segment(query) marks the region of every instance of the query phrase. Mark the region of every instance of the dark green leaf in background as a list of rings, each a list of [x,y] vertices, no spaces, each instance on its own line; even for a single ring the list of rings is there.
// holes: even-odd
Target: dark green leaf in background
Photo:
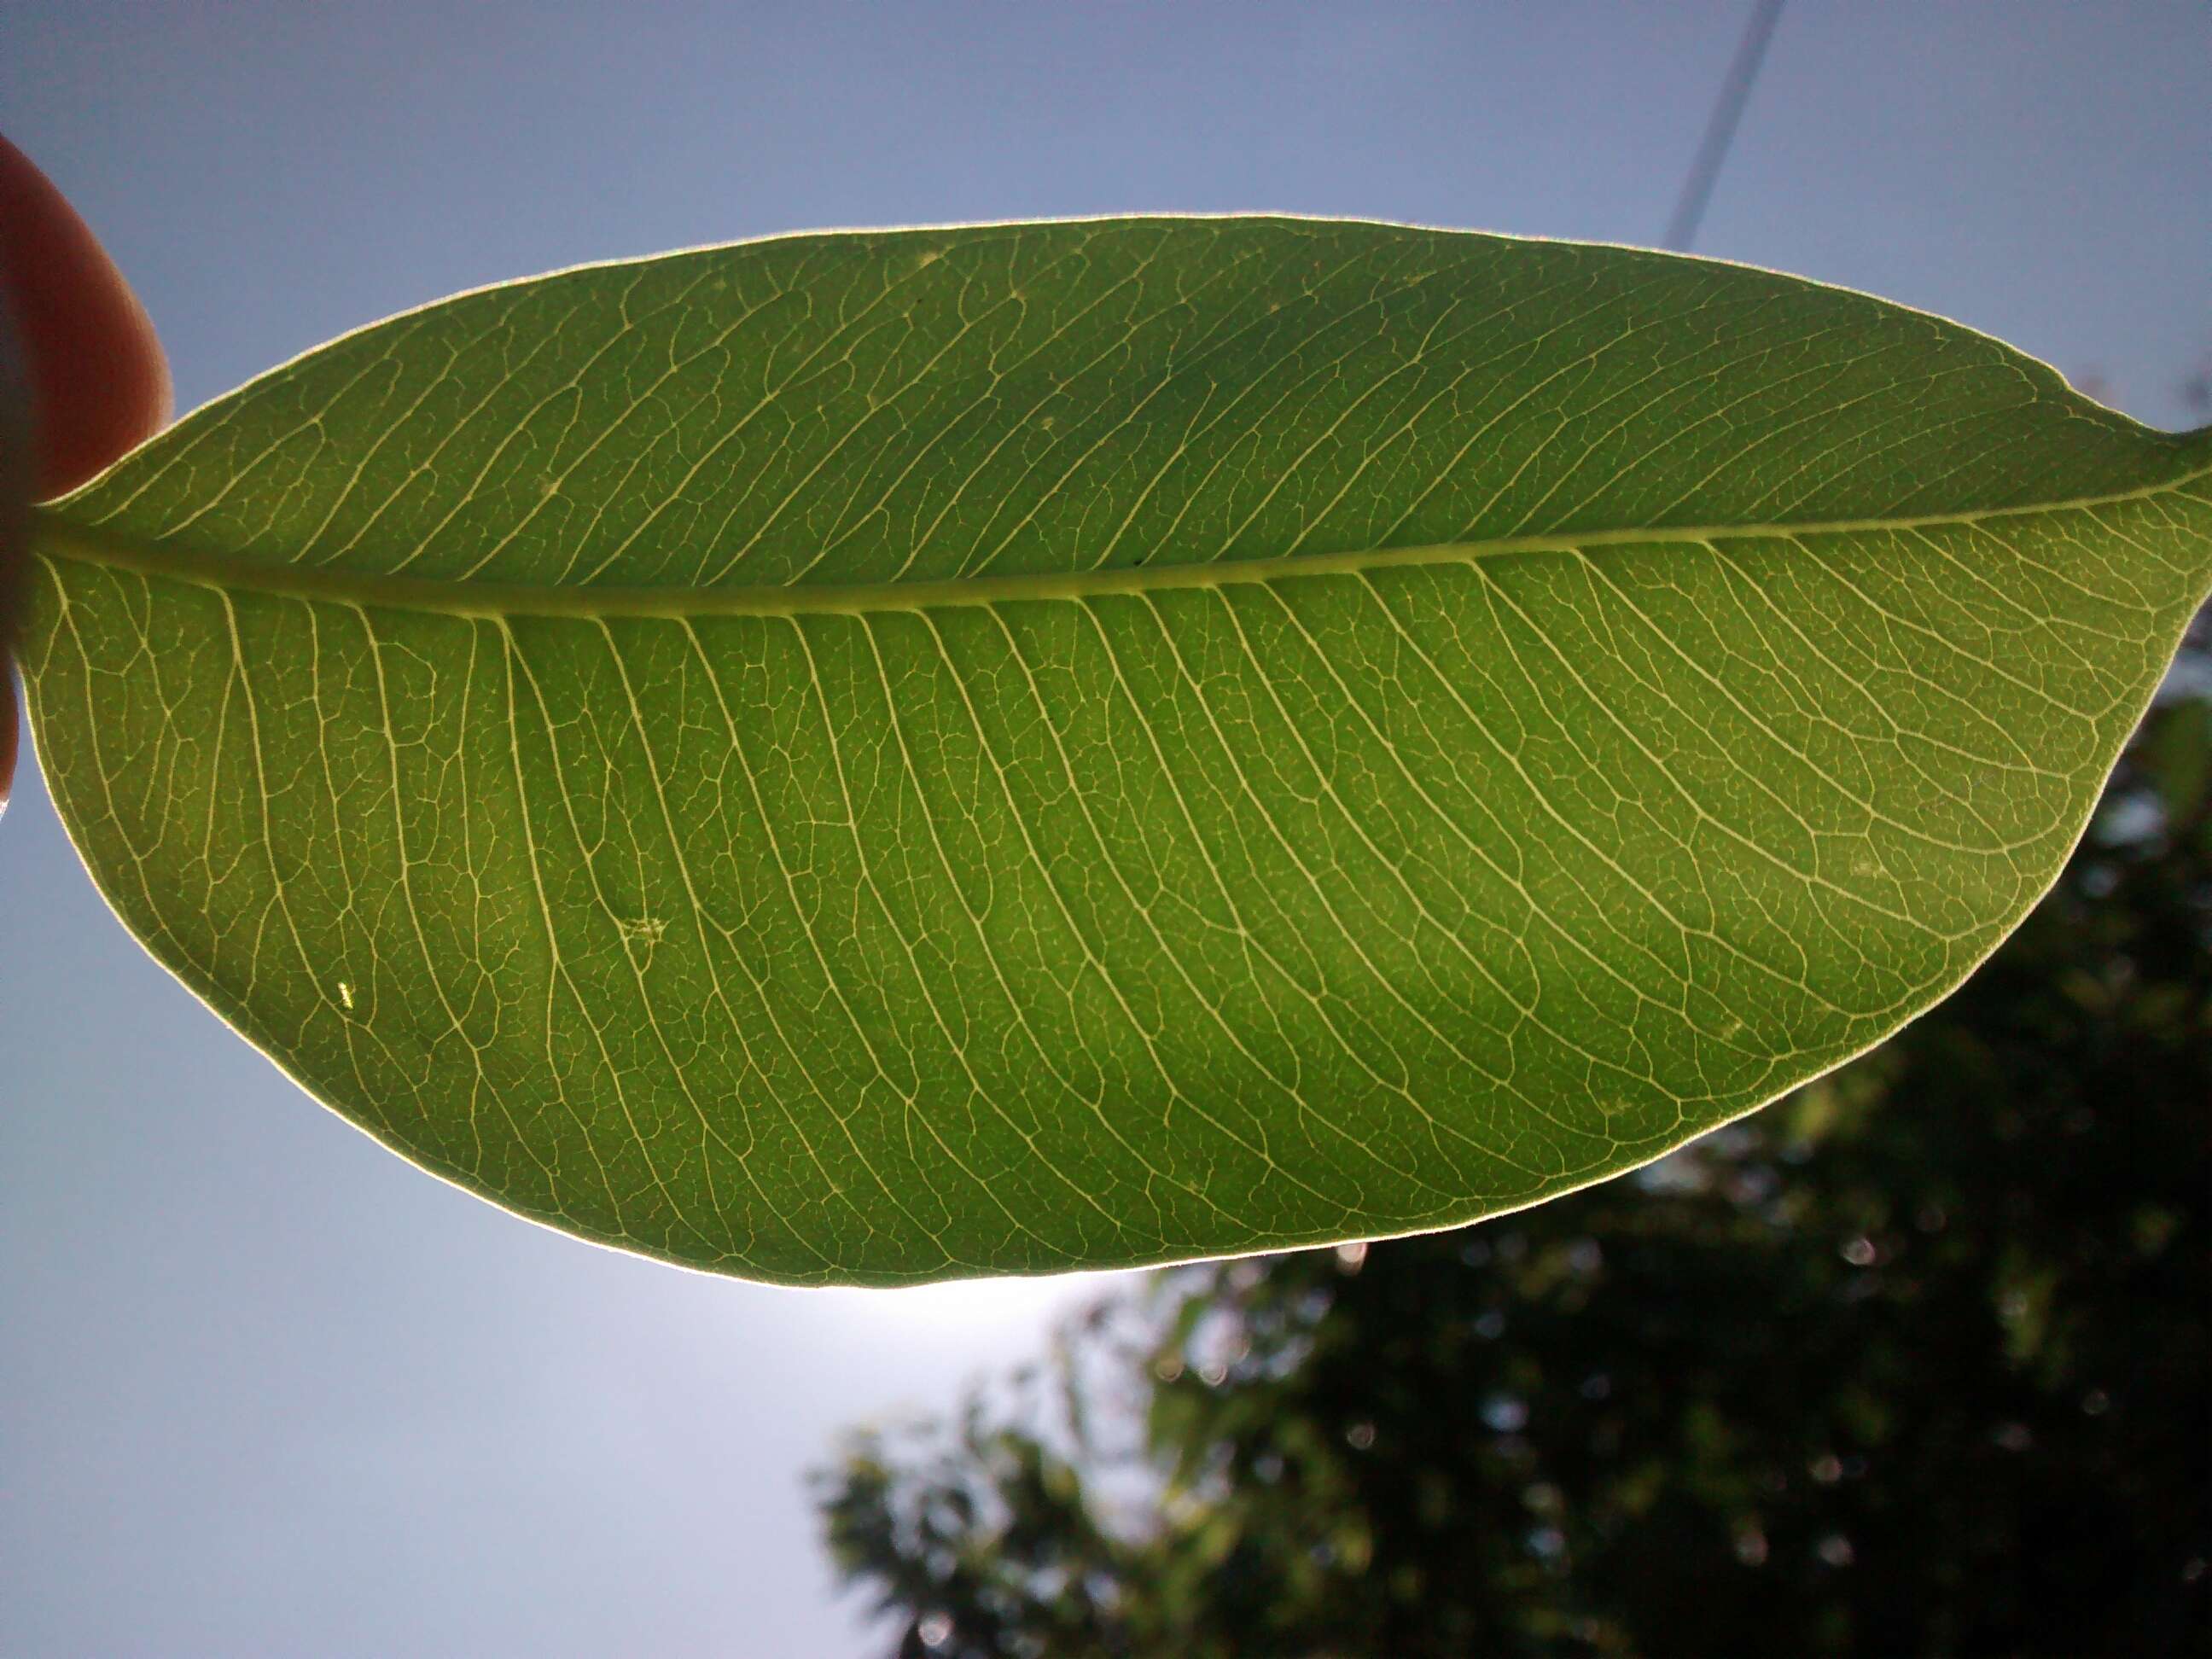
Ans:
[[[1803,281],[1649,252],[1355,224],[1249,218],[1114,221],[796,237],[566,273],[459,297],[345,337],[207,407],[41,518],[24,665],[46,775],[94,878],[154,953],[314,1093],[410,1158],[520,1212],[596,1239],[718,1270],[809,1284],[1121,1265],[1439,1227],[1527,1203],[1641,1164],[1873,1044],[1958,984],[2049,885],[2212,575],[2212,438],[2153,433],[2075,394],[2049,369],[1958,325]]]

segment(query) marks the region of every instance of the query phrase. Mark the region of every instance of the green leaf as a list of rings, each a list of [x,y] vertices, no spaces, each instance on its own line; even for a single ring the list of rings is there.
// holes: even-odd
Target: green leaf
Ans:
[[[1958,325],[1797,279],[1649,252],[1356,224],[1248,218],[1114,221],[802,236],[573,271],[459,297],[338,340],[201,410],[41,518],[25,659],[38,740],[58,805],[101,890],[154,954],[314,1094],[421,1164],[528,1215],[604,1242],[713,1269],[808,1284],[1125,1265],[1441,1227],[1530,1202],[1644,1163],[1875,1043],[1960,982],[2048,886],[2212,576],[2212,436],[2155,434],[2073,394],[2052,371]]]

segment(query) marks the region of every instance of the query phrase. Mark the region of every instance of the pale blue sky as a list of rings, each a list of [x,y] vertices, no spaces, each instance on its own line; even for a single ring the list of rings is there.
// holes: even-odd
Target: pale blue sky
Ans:
[[[854,1609],[834,1602],[799,1478],[841,1425],[898,1407],[950,1405],[962,1378],[1034,1348],[1053,1285],[879,1295],[791,1292],[694,1277],[558,1238],[421,1176],[309,1103],[138,953],[77,870],[33,775],[0,831],[0,1652],[23,1655],[860,1654]],[[573,263],[790,228],[1133,210],[1279,210],[1639,242],[1663,227],[1747,6],[1206,4],[566,5],[391,0],[372,6],[11,0],[0,12],[0,125],[70,192],[132,276],[169,344],[185,408],[332,334],[458,288]],[[2183,424],[2182,380],[2212,351],[2212,10],[2199,1],[1948,4],[1791,0],[1706,222],[1700,250],[1856,286],[1960,318],[2047,357],[2147,420]]]

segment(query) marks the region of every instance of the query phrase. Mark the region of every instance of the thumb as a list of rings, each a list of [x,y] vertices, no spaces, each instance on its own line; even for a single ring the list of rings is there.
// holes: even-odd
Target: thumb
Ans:
[[[17,722],[13,685],[4,666],[20,623],[29,503],[74,489],[155,432],[169,418],[171,388],[167,366],[149,317],[97,239],[50,180],[4,137],[0,137],[0,807],[4,805],[15,763]]]

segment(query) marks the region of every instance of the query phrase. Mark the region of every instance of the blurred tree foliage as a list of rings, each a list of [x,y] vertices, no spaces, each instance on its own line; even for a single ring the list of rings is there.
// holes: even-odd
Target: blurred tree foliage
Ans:
[[[1164,1272],[1146,1301],[1101,1304],[1066,1334],[1050,1376],[972,1402],[957,1425],[855,1437],[818,1490],[840,1571],[902,1621],[896,1652],[921,1656],[1878,1655],[2148,1655],[2212,1652],[2212,677],[2201,632],[2057,889],[1962,991],[1876,1053],[1639,1175],[1456,1233]],[[1137,1424],[1115,1447],[1100,1423]]]

